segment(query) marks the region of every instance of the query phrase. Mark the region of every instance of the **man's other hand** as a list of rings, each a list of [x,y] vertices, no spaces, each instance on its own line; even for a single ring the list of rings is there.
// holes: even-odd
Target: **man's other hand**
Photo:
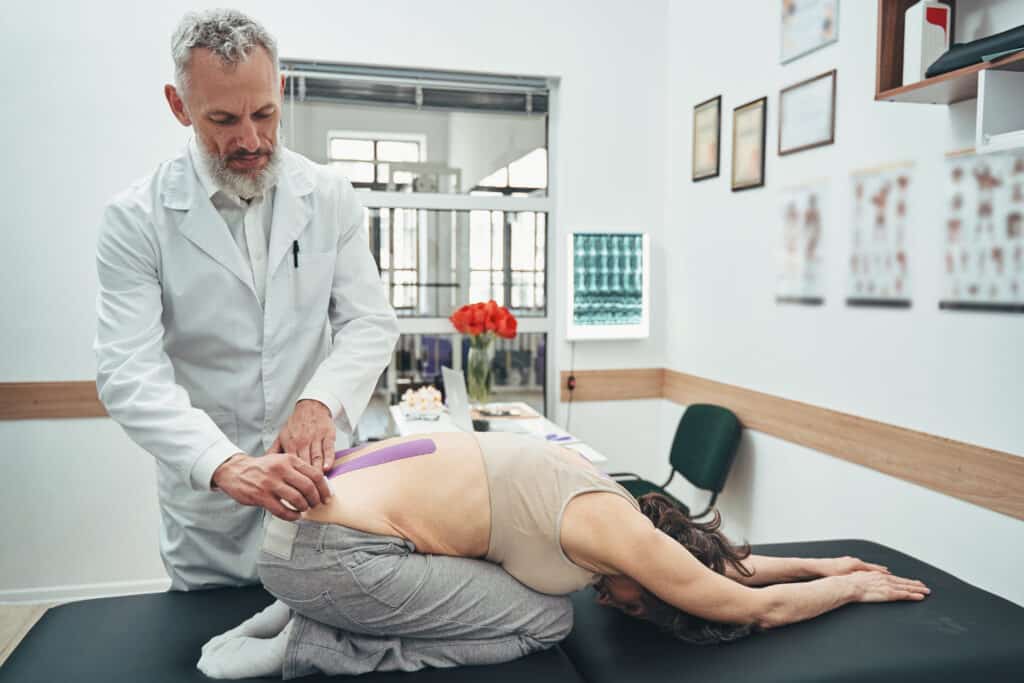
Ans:
[[[330,498],[330,488],[323,472],[291,453],[269,453],[261,457],[252,457],[239,452],[220,465],[212,476],[214,485],[242,504],[263,507],[279,518],[293,522],[300,518],[300,513],[315,507]],[[283,503],[288,502],[292,509]]]
[[[270,453],[295,453],[302,460],[323,472],[333,467],[335,448],[335,425],[329,410],[324,404],[312,399],[305,399],[297,402],[293,412],[270,448]]]

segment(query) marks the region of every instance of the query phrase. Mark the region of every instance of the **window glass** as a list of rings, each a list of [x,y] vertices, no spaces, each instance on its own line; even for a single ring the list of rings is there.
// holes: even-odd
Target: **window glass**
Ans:
[[[470,291],[469,302],[488,301],[491,297],[491,276],[490,271],[483,271],[475,270],[470,272]]]
[[[421,161],[420,156],[419,146],[418,142],[381,140],[377,142],[377,159],[390,161],[411,162],[416,162]]]
[[[478,185],[486,187],[508,187],[508,167],[503,167],[479,181]]]
[[[463,304],[493,299],[503,305],[509,305],[518,317],[544,317],[546,313],[544,298],[545,230],[547,217],[541,212],[472,211],[372,208],[365,212],[365,226],[369,246],[396,308],[401,308],[399,315],[409,317],[447,317]]]
[[[420,142],[369,138],[332,137],[329,141],[329,161],[344,173],[357,189],[394,190],[412,184],[416,175],[414,171],[400,170],[391,173],[391,162],[415,166],[421,159],[421,147]]]
[[[522,212],[515,214],[511,226],[511,270],[533,270],[536,253],[535,245],[536,239],[536,214],[532,212]]]
[[[393,273],[393,292],[392,296],[393,306],[397,309],[407,309],[416,307],[417,286],[415,286],[416,282],[416,270],[395,270]]]
[[[492,400],[498,402],[524,402],[541,414],[545,414],[544,391],[546,380],[546,333],[520,333],[512,340],[498,339],[495,343],[495,355],[491,365],[493,382]],[[466,368],[469,345],[468,337],[453,332],[452,334],[401,334],[391,362],[397,381],[393,400],[399,400],[405,390],[427,384],[441,385],[441,367]]]
[[[348,162],[334,161],[331,165],[340,169],[350,182],[357,183],[374,183],[374,164],[365,162]]]
[[[508,167],[508,184],[513,187],[540,188],[547,188],[547,153],[545,148],[538,148],[519,159],[510,163]]]
[[[391,236],[390,211],[375,209],[370,211],[366,214],[371,220],[371,226],[375,223],[379,229],[379,237],[377,240],[379,257],[377,260],[379,265],[385,272],[391,269]],[[374,243],[373,238],[370,244]]]
[[[386,162],[411,166],[378,171],[371,181],[363,169],[352,182],[360,191],[400,191],[467,194],[490,187],[537,196],[546,195],[549,115],[551,95],[549,79],[524,75],[481,74],[479,78],[467,73],[281,58],[281,68],[285,81],[285,101],[281,109],[281,129],[289,148],[320,164],[335,161]],[[411,176],[395,177],[397,171]]]
[[[544,272],[546,269],[546,213],[536,213],[537,228],[536,237],[536,248],[534,266],[538,271]]]
[[[504,245],[504,213],[500,211],[491,211],[491,267],[496,270],[503,271]]]
[[[472,269],[487,270],[491,261],[491,245],[490,212],[486,211],[470,211],[470,264]]]
[[[343,138],[332,138],[330,141],[330,155],[331,159],[362,160],[370,161],[374,160],[374,144],[372,140],[351,139]]]
[[[417,210],[405,209],[393,209],[394,220],[392,235],[394,242],[393,256],[396,269],[415,269],[417,264],[418,235],[417,224]]]

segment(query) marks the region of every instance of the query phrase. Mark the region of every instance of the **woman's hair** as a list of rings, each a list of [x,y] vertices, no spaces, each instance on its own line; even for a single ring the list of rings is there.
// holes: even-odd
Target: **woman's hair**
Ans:
[[[749,545],[734,546],[719,529],[721,524],[721,517],[716,509],[712,519],[703,523],[693,521],[678,505],[662,494],[652,493],[639,497],[640,510],[651,520],[655,527],[680,543],[702,563],[717,573],[724,574],[727,565],[731,565],[739,574],[750,577],[753,573],[741,563],[751,552]],[[752,630],[752,626],[715,622],[689,614],[666,603],[648,591],[645,592],[646,619],[654,623],[680,640],[696,644],[713,644],[732,641],[748,635]]]

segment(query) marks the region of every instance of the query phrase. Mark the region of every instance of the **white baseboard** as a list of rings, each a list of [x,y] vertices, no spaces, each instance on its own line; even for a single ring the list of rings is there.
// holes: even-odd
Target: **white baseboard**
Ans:
[[[100,583],[67,586],[45,587],[0,591],[0,604],[16,604],[63,603],[89,599],[162,592],[168,591],[170,584],[170,578],[149,580]]]

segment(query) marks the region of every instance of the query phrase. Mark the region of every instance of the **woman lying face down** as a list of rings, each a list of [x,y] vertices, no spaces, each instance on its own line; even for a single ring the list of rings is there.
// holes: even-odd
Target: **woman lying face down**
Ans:
[[[617,608],[627,615],[652,622],[678,639],[697,644],[731,641],[749,634],[753,625],[721,623],[693,616],[663,601],[636,581],[624,575],[601,576],[595,586],[598,604]],[[703,523],[693,521],[668,498],[655,492],[641,497],[639,501],[641,510],[658,530],[673,538],[704,565],[719,574],[727,574],[738,579],[751,579],[754,571],[742,563],[744,559],[750,558],[750,547],[736,547],[719,531],[720,515],[716,509],[710,521]],[[796,565],[802,560],[789,560]]]
[[[287,677],[318,671],[329,674],[501,662],[553,645],[571,630],[571,605],[565,595],[593,585],[599,603],[656,623],[686,641],[708,643],[733,640],[759,628],[770,628],[808,619],[851,602],[919,600],[929,591],[922,583],[890,575],[885,568],[850,558],[816,560],[760,557],[730,543],[719,530],[719,517],[702,524],[689,519],[665,497],[653,493],[638,501],[576,452],[531,437],[506,433],[460,434],[441,433],[388,440],[340,454],[337,465],[327,475],[333,495],[323,504],[310,510],[300,492],[281,490],[281,498],[295,508],[296,523],[271,518],[258,566],[265,587],[295,614],[279,669]]]
[[[749,546],[734,546],[719,530],[721,520],[717,509],[709,521],[703,523],[692,520],[669,499],[653,492],[639,498],[640,510],[649,518],[656,529],[674,539],[707,568],[747,586],[759,586],[832,575],[836,576],[857,571],[888,574],[887,568],[850,557],[830,559],[782,558],[751,555]],[[667,603],[626,575],[601,576],[595,586],[598,604],[617,608],[627,615],[652,622],[678,639],[697,644],[708,644],[735,640],[751,633],[758,624],[754,623],[729,624],[697,617]]]

